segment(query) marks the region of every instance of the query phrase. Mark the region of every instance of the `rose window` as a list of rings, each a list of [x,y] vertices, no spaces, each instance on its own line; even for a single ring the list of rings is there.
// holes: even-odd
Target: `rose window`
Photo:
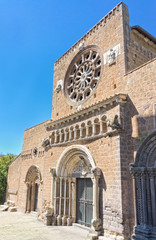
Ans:
[[[96,87],[100,78],[101,74],[101,68],[102,64],[101,60],[101,56],[98,50],[98,48],[94,47],[89,47],[78,53],[71,63],[67,71],[65,79],[65,94],[70,102],[71,103],[78,105],[80,104],[89,97]]]

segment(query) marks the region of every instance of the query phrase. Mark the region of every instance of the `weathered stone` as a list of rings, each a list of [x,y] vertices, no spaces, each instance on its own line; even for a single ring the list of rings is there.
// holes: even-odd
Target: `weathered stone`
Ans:
[[[17,211],[17,207],[9,207],[8,211],[11,212],[16,212]]]
[[[10,206],[4,205],[0,205],[0,211],[7,211],[9,207]]]
[[[128,9],[126,5],[121,2],[113,10],[91,29],[61,57],[56,61],[54,67],[52,119],[25,130],[22,152],[9,167],[8,180],[9,189],[17,189],[17,194],[13,191],[8,190],[7,199],[18,201],[19,208],[26,212],[38,211],[43,221],[48,225],[71,225],[77,221],[88,226],[99,234],[104,234],[100,239],[114,240],[131,239],[132,230],[135,224],[135,198],[138,208],[137,221],[138,225],[135,229],[135,234],[147,234],[146,224],[152,226],[149,230],[151,234],[156,224],[155,184],[156,154],[155,146],[156,106],[155,82],[156,68],[156,41],[153,37],[138,26],[130,27]],[[132,178],[129,171],[129,163],[133,163],[134,177],[136,188],[135,192]],[[152,172],[148,169],[141,169],[140,167],[148,168],[152,168]],[[134,162],[137,149],[136,166]],[[144,226],[140,231],[139,225]],[[84,207],[83,211],[80,207]],[[153,131],[152,135],[148,136]],[[47,206],[52,206],[52,209]]]

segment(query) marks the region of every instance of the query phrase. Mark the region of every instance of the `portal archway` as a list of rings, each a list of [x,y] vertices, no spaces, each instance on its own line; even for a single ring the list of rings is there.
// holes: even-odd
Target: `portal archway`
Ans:
[[[89,150],[85,146],[79,145],[74,145],[67,148],[61,155],[57,163],[56,169],[52,168],[50,170],[52,177],[52,205],[54,208],[53,225],[71,225],[74,221],[87,226],[91,226],[95,230],[99,230],[101,222],[99,218],[99,189],[98,182],[101,174],[101,170],[97,167],[96,168],[95,162]]]
[[[25,209],[26,212],[37,211],[38,205],[38,200],[39,186],[42,181],[41,174],[39,167],[35,165],[32,165],[28,170],[26,175],[25,182],[27,186],[26,206]]]
[[[134,239],[156,239],[156,130],[155,130],[143,141],[139,148],[137,153],[135,162],[134,167],[131,168],[134,177],[135,185],[135,191],[136,213],[136,221],[135,234]]]

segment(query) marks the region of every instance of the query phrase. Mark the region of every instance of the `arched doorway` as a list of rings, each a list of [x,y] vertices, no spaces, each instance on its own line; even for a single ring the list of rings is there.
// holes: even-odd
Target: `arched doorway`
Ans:
[[[131,170],[134,177],[135,185],[135,191],[136,219],[135,234],[132,238],[137,240],[142,239],[156,239],[156,131],[154,131],[143,141],[138,150],[136,157],[135,163]]]
[[[37,211],[38,207],[38,192],[40,183],[42,182],[41,175],[40,171],[38,167],[34,165],[32,165],[28,170],[26,175],[25,182],[27,186],[26,206],[25,210],[26,212]]]
[[[74,222],[87,226],[91,227],[95,230],[99,230],[101,226],[101,221],[99,218],[99,189],[98,182],[101,174],[101,170],[95,166],[94,160],[89,150],[85,147],[81,145],[74,145],[67,148],[61,155],[57,163],[56,169],[51,167],[52,183],[52,205],[54,208],[53,225],[70,225]]]

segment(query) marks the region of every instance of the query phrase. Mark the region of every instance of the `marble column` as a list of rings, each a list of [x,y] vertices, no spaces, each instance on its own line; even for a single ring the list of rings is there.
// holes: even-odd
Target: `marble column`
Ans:
[[[59,140],[61,144],[63,141],[63,134],[64,133],[60,132],[60,140]]]
[[[100,124],[100,133],[102,136],[103,132],[103,121],[101,119]]]
[[[77,128],[74,128],[74,140],[78,139],[77,138]]]
[[[68,179],[69,189],[69,207],[68,212],[67,225],[70,226],[72,225],[71,208],[72,206],[72,192],[71,185],[72,179],[70,178]]]
[[[69,141],[73,140],[72,139],[72,132],[73,132],[70,128],[69,131]]]
[[[96,125],[97,124],[93,123],[92,128],[92,136],[95,136],[96,134]]]
[[[62,220],[62,225],[65,226],[67,225],[67,215],[66,217],[67,208],[66,210],[67,204],[67,195],[66,197],[67,193],[67,178],[64,178],[64,210]]]
[[[59,199],[59,214],[57,218],[57,224],[58,226],[62,225],[62,215],[61,217],[62,209],[62,179],[64,178],[60,177],[60,181],[59,184],[60,188]]]
[[[65,131],[65,137],[64,141],[67,142],[68,141],[67,136],[68,138],[68,132],[66,128]]]
[[[58,135],[55,131],[54,138],[54,144],[56,144],[57,143],[57,139]]]
[[[50,168],[49,171],[51,175],[51,202],[52,214],[54,210],[54,195],[55,185],[55,181],[54,180],[56,179],[54,179],[56,175],[56,169],[54,168]]]
[[[58,213],[57,208],[57,187],[58,177],[55,177],[54,180],[54,216],[52,225],[57,225],[57,217]]]
[[[80,130],[80,138],[83,138],[83,127],[81,127]]]
[[[86,137],[89,137],[89,126],[87,124],[86,129]]]
[[[100,231],[102,227],[101,224],[101,219],[99,217],[99,184],[98,186],[100,175],[101,177],[101,170],[97,167],[96,167],[92,169],[93,177],[92,176],[93,188],[93,214],[92,225],[92,229],[96,231]]]
[[[76,222],[76,178],[72,178],[72,187],[71,185],[72,189],[72,216],[73,222]]]
[[[34,209],[35,205],[35,183],[34,181],[31,185],[31,190],[32,188],[31,193],[31,211],[32,211],[36,210]]]

